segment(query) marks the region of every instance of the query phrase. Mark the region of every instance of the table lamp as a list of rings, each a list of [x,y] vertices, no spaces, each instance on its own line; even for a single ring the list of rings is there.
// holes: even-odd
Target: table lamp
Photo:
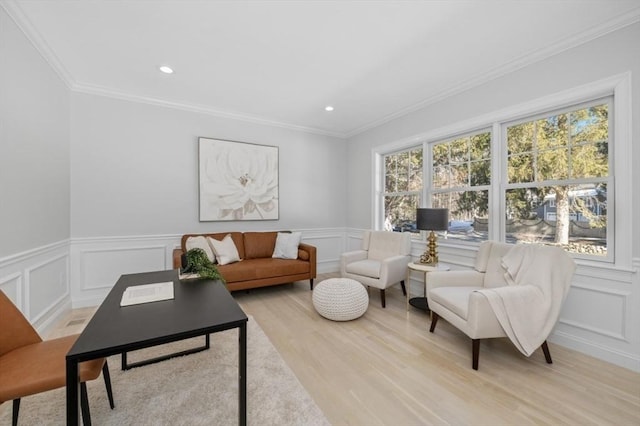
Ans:
[[[424,253],[420,258],[420,263],[424,264],[435,265],[438,263],[437,245],[437,237],[434,231],[448,230],[448,217],[449,211],[445,208],[418,208],[416,216],[416,225],[417,229],[430,231],[427,241],[427,247]]]

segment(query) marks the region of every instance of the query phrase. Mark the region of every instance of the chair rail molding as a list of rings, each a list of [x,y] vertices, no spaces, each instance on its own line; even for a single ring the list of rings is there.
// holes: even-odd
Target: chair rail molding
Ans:
[[[62,315],[71,309],[70,286],[70,269],[69,240],[62,240],[8,256],[0,259],[0,288],[11,300],[40,333],[44,334],[58,319]]]

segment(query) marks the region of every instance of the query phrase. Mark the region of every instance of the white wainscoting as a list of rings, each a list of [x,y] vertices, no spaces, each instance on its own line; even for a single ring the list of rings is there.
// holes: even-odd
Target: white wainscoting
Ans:
[[[158,235],[154,236],[138,236],[71,239],[71,298],[74,308],[99,305],[104,299],[119,277],[123,274],[172,269],[172,253],[180,244],[181,235]],[[317,269],[319,273],[336,271],[339,267],[339,258],[344,246],[344,229],[322,229],[296,230],[302,232],[302,242],[316,246],[317,251]]]
[[[621,270],[613,268],[599,268],[592,265],[579,264],[559,320],[552,334],[550,341],[636,371],[640,371],[640,282],[638,274],[640,267],[640,259],[634,259],[632,270]]]
[[[172,252],[179,244],[181,235],[158,235],[154,236],[139,236],[71,239],[59,242],[0,259],[0,287],[43,335],[69,309],[100,304],[121,274],[172,268]],[[559,344],[635,371],[640,371],[640,259],[634,258],[631,270],[585,264],[579,264],[566,302],[557,325],[549,340]],[[304,242],[316,246],[318,273],[338,272],[341,252],[360,248],[363,229],[332,228],[301,230]],[[473,246],[446,244],[439,247],[440,260],[455,269],[467,269],[472,267],[476,250]],[[409,287],[411,294],[421,296],[423,289],[422,277],[413,275]],[[424,241],[413,241],[411,255],[415,261],[425,251]]]
[[[69,241],[65,240],[0,259],[0,288],[23,313],[41,334],[45,334],[60,316],[71,309],[70,286],[69,278],[70,274]]]
[[[172,269],[172,252],[174,248],[179,246],[181,235],[154,235],[152,236],[139,236],[80,238],[72,239],[70,248],[71,258],[71,297],[73,308],[96,306],[102,302],[121,275],[126,274]]]

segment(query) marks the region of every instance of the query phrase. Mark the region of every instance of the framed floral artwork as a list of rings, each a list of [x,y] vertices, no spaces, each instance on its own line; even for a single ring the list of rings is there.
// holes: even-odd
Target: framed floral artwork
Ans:
[[[199,199],[200,221],[279,220],[278,169],[278,147],[200,137],[199,142]]]

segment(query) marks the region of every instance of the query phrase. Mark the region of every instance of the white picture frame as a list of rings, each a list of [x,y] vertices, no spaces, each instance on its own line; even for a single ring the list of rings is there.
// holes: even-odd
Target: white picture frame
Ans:
[[[279,190],[278,147],[241,142],[199,137],[199,218],[200,222],[211,221],[279,220]]]

